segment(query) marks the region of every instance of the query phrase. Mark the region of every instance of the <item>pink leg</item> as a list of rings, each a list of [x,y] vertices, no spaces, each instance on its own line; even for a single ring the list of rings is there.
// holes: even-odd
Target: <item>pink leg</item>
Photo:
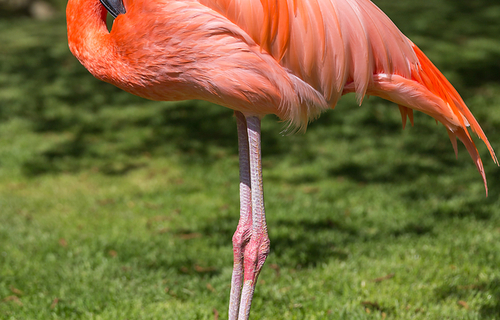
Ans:
[[[246,118],[247,124],[250,165],[251,195],[252,207],[252,228],[250,240],[244,248],[244,264],[244,280],[239,311],[239,320],[248,320],[250,309],[257,278],[269,252],[270,244],[265,217],[263,191],[261,157],[260,118],[252,116]]]
[[[235,114],[237,121],[240,173],[240,218],[237,229],[233,236],[233,252],[234,260],[229,308],[229,320],[237,320],[239,311],[243,276],[243,251],[250,239],[252,224],[252,209],[251,192],[249,148],[248,142],[247,123],[245,117],[242,113],[236,111]]]

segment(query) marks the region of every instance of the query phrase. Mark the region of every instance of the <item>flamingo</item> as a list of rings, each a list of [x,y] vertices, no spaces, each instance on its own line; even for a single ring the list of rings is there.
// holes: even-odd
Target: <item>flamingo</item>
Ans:
[[[404,129],[408,117],[413,125],[413,110],[424,112],[445,126],[456,154],[457,148],[456,137],[464,144],[482,177],[487,194],[486,178],[481,159],[467,127],[484,141],[494,162],[498,164],[495,154],[482,129],[456,90],[416,45],[411,42],[375,4],[368,0],[70,0],[66,6],[69,49],[94,76],[133,94],[152,100],[177,100],[202,99],[233,109],[237,123],[240,169],[240,219],[232,240],[234,260],[229,306],[229,319],[248,320],[257,278],[269,252],[270,245],[265,217],[261,163],[260,121],[264,115],[275,114],[295,130],[305,130],[307,124],[327,109],[334,108],[341,96],[348,93],[355,93],[360,104],[365,96],[378,96],[398,104]],[[106,17],[108,12],[115,18],[110,32],[106,27]]]

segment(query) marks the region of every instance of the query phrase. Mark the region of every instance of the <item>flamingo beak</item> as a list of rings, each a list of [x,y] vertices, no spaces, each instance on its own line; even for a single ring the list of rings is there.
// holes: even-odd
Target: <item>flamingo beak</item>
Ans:
[[[114,18],[121,14],[125,14],[126,12],[124,5],[122,0],[100,0],[101,3]]]

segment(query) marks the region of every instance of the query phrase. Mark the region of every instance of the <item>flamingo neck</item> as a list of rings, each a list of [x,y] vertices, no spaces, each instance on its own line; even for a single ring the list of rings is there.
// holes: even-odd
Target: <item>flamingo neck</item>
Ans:
[[[109,82],[112,77],[113,69],[116,69],[112,66],[115,56],[115,51],[106,24],[107,11],[98,0],[69,0],[66,12],[67,21],[68,41],[69,47],[74,56],[96,77],[102,80]]]

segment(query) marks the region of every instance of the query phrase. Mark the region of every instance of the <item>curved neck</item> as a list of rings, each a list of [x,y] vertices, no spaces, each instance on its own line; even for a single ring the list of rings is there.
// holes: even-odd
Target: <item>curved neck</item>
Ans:
[[[111,43],[111,40],[107,29],[106,22],[107,11],[98,0],[69,0],[66,11],[68,39],[69,48],[75,57],[96,77],[106,81],[109,77],[110,64],[114,55],[114,47]]]

